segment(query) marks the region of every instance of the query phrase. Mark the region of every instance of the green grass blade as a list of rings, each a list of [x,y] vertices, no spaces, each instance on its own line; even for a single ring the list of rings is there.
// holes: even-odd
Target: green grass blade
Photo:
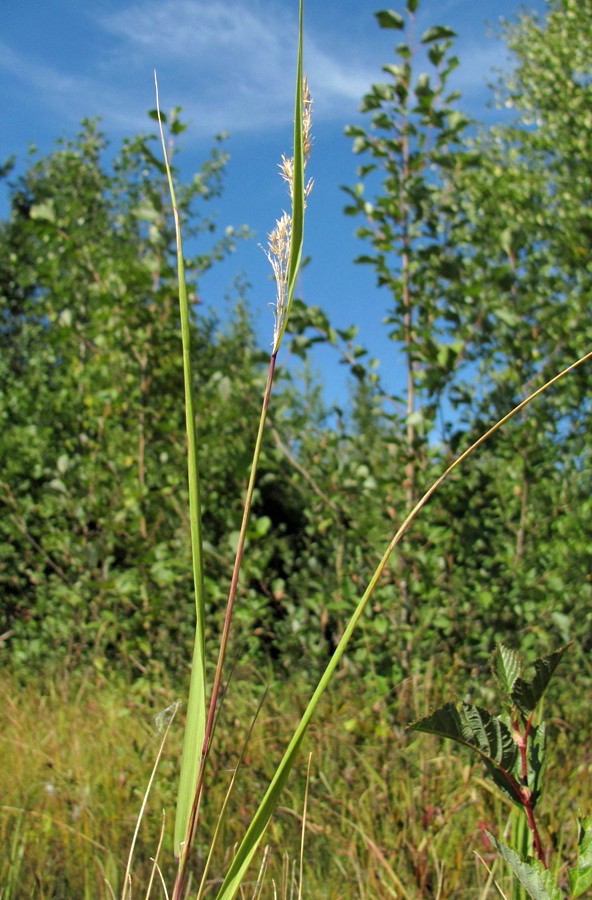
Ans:
[[[259,702],[243,743],[242,748],[234,768],[232,776],[215,826],[214,831],[209,843],[208,854],[201,876],[201,880],[197,895],[195,900],[201,900],[204,894],[207,879],[212,859],[219,837],[229,803],[237,778],[240,768],[242,764],[251,739],[254,728],[266,698],[268,690],[267,686]]]
[[[169,163],[160,114],[157,83],[155,75],[156,101],[164,159],[175,224],[176,238],[179,301],[181,328],[188,462],[189,507],[193,572],[196,613],[196,624],[186,725],[184,735],[180,778],[176,813],[174,847],[176,857],[181,855],[196,786],[205,731],[206,715],[205,652],[205,600],[199,483],[197,460],[197,438],[193,400],[190,337],[190,318],[185,277],[180,221],[171,169]]]

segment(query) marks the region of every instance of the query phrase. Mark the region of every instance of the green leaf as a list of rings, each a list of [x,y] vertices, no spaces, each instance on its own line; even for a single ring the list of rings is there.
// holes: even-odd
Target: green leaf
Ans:
[[[436,40],[451,38],[455,38],[456,34],[452,29],[446,26],[437,25],[429,28],[423,33],[421,40],[421,44],[426,44]]]
[[[233,900],[258,848],[291,770],[316,703],[311,701],[296,730],[263,798],[252,819],[238,847],[217,894],[218,900]],[[303,85],[302,70],[303,16],[303,0],[299,2],[299,21],[296,72],[294,130],[293,196],[292,209],[292,231],[288,269],[288,288],[287,305],[289,309],[300,264],[303,237],[304,195],[303,115],[302,104]],[[278,349],[286,324],[287,314],[274,345],[274,353]],[[322,694],[325,688],[320,684],[318,691]]]
[[[504,693],[509,697],[516,681],[521,676],[523,669],[523,662],[519,654],[501,644],[499,644],[494,654],[492,669]]]
[[[197,456],[197,436],[193,397],[194,383],[191,361],[191,336],[190,316],[180,222],[174,184],[161,122],[160,132],[163,155],[172,207],[175,213],[175,229],[177,260],[178,290],[180,316],[185,408],[185,424],[187,439],[187,460],[191,549],[196,621],[186,724],[184,734],[175,823],[174,842],[174,854],[182,860],[183,854],[190,849],[187,845],[188,828],[197,784],[206,724],[205,619],[205,593],[201,520],[200,485]]]
[[[429,715],[411,724],[409,729],[438,735],[455,741],[476,751],[484,761],[495,767],[511,772],[517,755],[517,748],[507,727],[502,721],[485,710],[467,703],[463,702],[459,710],[454,703],[448,703]]]
[[[39,220],[54,222],[56,218],[54,202],[52,198],[50,200],[32,205],[29,212],[30,219]]]
[[[392,75],[396,79],[407,80],[409,73],[409,66],[406,64],[386,64],[382,66],[382,70]]]
[[[545,869],[539,860],[531,858],[523,858],[514,850],[503,842],[498,840],[487,831],[488,838],[508,864],[517,880],[534,900],[562,900],[562,895],[549,870]]]
[[[547,687],[553,674],[563,655],[571,644],[567,644],[547,656],[538,659],[534,661],[535,676],[530,682],[519,678],[515,681],[510,700],[526,715],[533,711]]]
[[[520,320],[519,316],[512,310],[510,310],[500,307],[494,310],[496,317],[502,322],[511,328],[515,327],[519,324]]]
[[[544,722],[536,727],[531,727],[528,744],[528,755],[527,759],[528,769],[528,784],[531,790],[531,806],[534,809],[540,797],[542,786],[543,778],[547,763],[546,748],[546,727]]]
[[[380,27],[400,30],[404,28],[404,20],[401,15],[391,10],[379,11],[374,13]]]
[[[580,896],[592,886],[592,816],[587,816],[578,820],[579,829],[578,838],[577,856],[575,866],[569,870],[569,882],[571,895],[575,898]]]

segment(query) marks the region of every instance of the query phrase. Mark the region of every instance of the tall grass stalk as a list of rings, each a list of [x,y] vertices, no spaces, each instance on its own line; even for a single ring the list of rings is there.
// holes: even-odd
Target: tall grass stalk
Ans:
[[[186,876],[189,852],[193,842],[202,793],[205,765],[212,737],[233,612],[262,445],[277,356],[286,327],[302,256],[305,197],[304,167],[309,148],[310,102],[302,71],[303,0],[300,0],[295,97],[293,157],[282,159],[281,172],[290,189],[291,215],[283,214],[270,235],[268,256],[272,265],[276,282],[276,302],[274,335],[236,552],[209,705],[206,716],[205,651],[205,602],[195,416],[193,404],[189,315],[180,222],[160,111],[157,80],[155,75],[156,105],[164,158],[175,223],[185,398],[190,504],[191,539],[197,620],[188,705],[187,723],[184,740],[175,829],[175,852],[179,859],[179,869],[173,892],[173,900],[181,897]]]
[[[292,203],[291,215],[282,215],[271,235],[268,254],[275,274],[277,291],[274,336],[236,553],[213,684],[206,719],[204,648],[204,611],[203,574],[199,517],[199,486],[195,453],[195,424],[193,412],[189,338],[189,323],[179,219],[162,126],[161,135],[177,233],[177,250],[188,443],[191,527],[197,622],[188,711],[188,723],[185,735],[175,834],[175,847],[179,857],[179,867],[172,900],[180,900],[187,871],[188,854],[192,844],[202,792],[204,768],[211,742],[247,529],[277,357],[287,322],[301,260],[305,202],[309,186],[305,185],[304,172],[308,148],[308,124],[310,106],[302,71],[303,0],[300,0],[294,119],[294,150],[292,159],[282,159],[281,173],[289,185]],[[391,556],[419,513],[445,480],[482,444],[544,391],[592,357],[591,351],[571,364],[524,399],[483,434],[452,462],[412,508],[391,540],[345,628],[342,636],[290,740],[265,793],[238,847],[217,895],[218,900],[231,900],[236,894],[259,846],[293,765],[317,705],[324,694]],[[393,883],[398,882],[393,871]]]
[[[155,73],[156,104],[165,166],[173,211],[176,238],[179,300],[181,327],[187,449],[190,524],[196,620],[187,717],[185,728],[175,826],[175,853],[182,859],[186,856],[186,838],[192,802],[198,777],[200,752],[203,747],[206,723],[205,623],[205,598],[200,496],[197,457],[197,440],[196,423],[193,399],[193,386],[191,360],[190,317],[185,276],[183,249],[180,218],[160,113],[157,78]]]

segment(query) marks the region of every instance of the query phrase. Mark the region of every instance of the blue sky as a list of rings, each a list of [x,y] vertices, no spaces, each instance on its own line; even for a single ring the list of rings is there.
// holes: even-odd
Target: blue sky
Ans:
[[[227,148],[231,154],[223,198],[216,204],[220,225],[247,223],[256,234],[228,263],[207,275],[200,288],[204,303],[223,312],[233,275],[240,273],[251,283],[249,298],[262,344],[271,342],[273,290],[261,245],[287,201],[276,167],[281,153],[290,151],[297,0],[93,0],[50,0],[43,4],[22,0],[13,4],[3,3],[0,19],[0,91],[3,127],[0,131],[0,161],[13,152],[23,166],[30,142],[46,153],[57,137],[74,134],[81,117],[99,115],[113,145],[123,136],[151,128],[145,111],[154,106],[153,70],[157,69],[163,109],[181,104],[190,127],[181,140],[183,171],[189,176],[208,152],[214,133],[228,131]],[[359,325],[359,339],[380,361],[381,375],[392,388],[400,382],[398,359],[381,323],[388,306],[388,295],[375,288],[371,269],[352,264],[362,247],[352,235],[357,222],[341,213],[346,198],[339,186],[354,183],[357,160],[342,129],[359,118],[358,103],[373,81],[381,80],[380,65],[394,61],[392,49],[398,33],[379,29],[372,13],[381,8],[403,9],[401,0],[307,0],[305,12],[305,65],[314,99],[314,145],[309,167],[315,182],[307,213],[305,252],[313,258],[301,279],[300,292],[307,302],[325,307],[336,326]],[[461,63],[454,84],[463,94],[459,107],[479,121],[488,124],[503,115],[489,105],[493,96],[487,85],[508,63],[503,43],[496,35],[501,17],[514,18],[522,5],[512,0],[423,0],[418,8],[417,33],[434,24],[449,24],[459,35],[454,47]],[[345,379],[333,353],[325,350],[314,359],[330,399],[346,402]],[[544,0],[527,0],[525,7],[541,12]]]

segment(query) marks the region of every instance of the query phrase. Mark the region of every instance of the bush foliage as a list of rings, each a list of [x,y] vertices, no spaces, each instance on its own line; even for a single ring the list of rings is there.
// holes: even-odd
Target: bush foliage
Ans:
[[[460,448],[541,381],[578,356],[590,343],[588,259],[591,233],[587,207],[591,175],[590,118],[571,111],[588,108],[589,10],[568,0],[552,3],[543,23],[525,14],[505,34],[517,63],[504,90],[515,119],[471,136],[447,79],[456,64],[451,29],[435,26],[421,36],[430,71],[419,73],[409,27],[417,6],[376,14],[380,27],[400,32],[397,58],[362,101],[370,122],[347,129],[362,160],[358,183],[348,189],[347,214],[365,216],[360,232],[370,250],[359,261],[372,269],[389,302],[387,322],[395,356],[408,373],[404,397],[389,396],[351,329],[335,332],[323,310],[295,305],[292,344],[302,356],[319,339],[335,345],[353,369],[349,415],[330,415],[316,383],[302,400],[285,372],[273,397],[236,617],[235,654],[283,674],[305,659],[312,677],[327,658],[380,551],[415,499]],[[0,579],[4,657],[19,670],[86,664],[135,676],[183,667],[192,635],[190,574],[172,222],[166,210],[163,168],[149,135],[134,136],[111,158],[97,124],[87,120],[78,135],[36,161],[9,185],[10,213],[0,226]],[[497,639],[545,648],[575,637],[586,649],[591,643],[590,520],[589,368],[583,367],[490,443],[431,503],[393,562],[343,664],[353,672],[371,671],[388,685],[439,655],[486,659]],[[194,310],[193,341],[202,471],[209,627],[215,629],[230,573],[244,478],[265,371],[243,296],[225,328],[198,301],[199,276],[231,249],[243,230],[228,228],[218,238],[205,210],[221,189],[227,155],[219,141],[196,175],[178,189],[183,227],[194,254],[187,262]],[[185,128],[174,110],[167,123],[173,139]]]

